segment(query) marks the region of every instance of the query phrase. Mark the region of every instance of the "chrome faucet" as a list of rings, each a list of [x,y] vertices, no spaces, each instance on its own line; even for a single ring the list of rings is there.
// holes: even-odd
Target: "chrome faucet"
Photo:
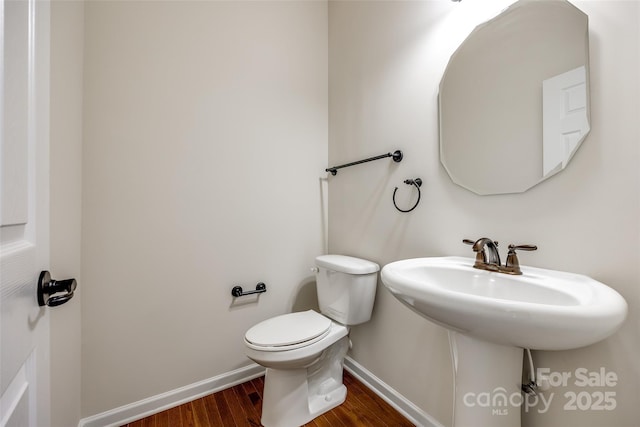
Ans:
[[[463,243],[471,245],[474,252],[476,252],[476,259],[473,267],[479,269],[509,274],[518,275],[522,274],[516,252],[516,249],[530,251],[537,250],[537,246],[533,245],[516,245],[510,244],[506,264],[502,267],[498,247],[498,242],[485,237],[475,241],[467,239],[463,239]]]

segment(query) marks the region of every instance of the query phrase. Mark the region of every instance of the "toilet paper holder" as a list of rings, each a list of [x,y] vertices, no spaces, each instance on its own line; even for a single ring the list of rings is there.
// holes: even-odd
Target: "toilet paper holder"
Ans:
[[[265,283],[261,282],[260,282],[256,285],[255,290],[245,291],[242,290],[244,289],[240,286],[234,286],[231,291],[231,295],[234,297],[239,297],[249,295],[262,293],[266,292],[266,287]]]

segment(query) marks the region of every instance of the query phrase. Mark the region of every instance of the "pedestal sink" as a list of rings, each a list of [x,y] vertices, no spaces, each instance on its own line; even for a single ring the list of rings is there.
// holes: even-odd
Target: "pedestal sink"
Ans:
[[[523,348],[542,350],[564,350],[586,346],[607,338],[618,329],[626,317],[627,303],[614,289],[586,276],[558,271],[522,266],[522,275],[516,276],[472,268],[475,260],[461,257],[433,257],[402,260],[388,264],[381,271],[382,282],[396,298],[417,313],[449,330],[455,378],[454,427],[520,427],[521,381]],[[479,395],[488,397],[490,405],[484,405],[476,399]]]

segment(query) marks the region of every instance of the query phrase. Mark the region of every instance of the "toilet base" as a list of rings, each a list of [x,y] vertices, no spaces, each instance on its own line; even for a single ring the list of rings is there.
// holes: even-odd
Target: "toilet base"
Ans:
[[[348,349],[348,337],[343,337],[331,346],[320,356],[318,360],[308,367],[299,369],[266,369],[261,422],[264,427],[298,427],[312,420],[318,416],[340,405],[345,401],[347,392],[342,380],[343,361]]]

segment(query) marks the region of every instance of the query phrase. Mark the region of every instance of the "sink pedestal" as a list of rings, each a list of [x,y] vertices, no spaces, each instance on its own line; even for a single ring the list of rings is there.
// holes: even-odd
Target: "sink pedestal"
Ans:
[[[523,348],[500,345],[477,339],[457,332],[449,331],[449,335],[454,373],[454,427],[521,427],[521,408],[523,397],[521,392],[523,355]]]

